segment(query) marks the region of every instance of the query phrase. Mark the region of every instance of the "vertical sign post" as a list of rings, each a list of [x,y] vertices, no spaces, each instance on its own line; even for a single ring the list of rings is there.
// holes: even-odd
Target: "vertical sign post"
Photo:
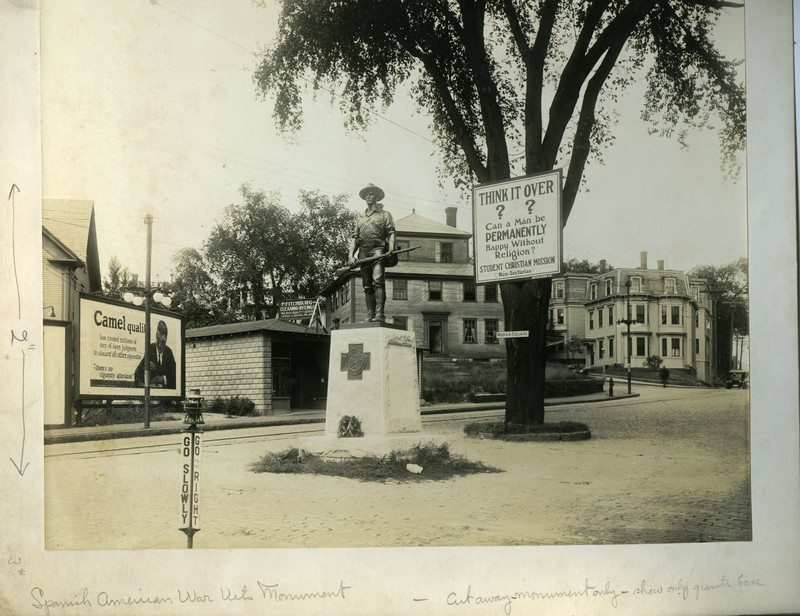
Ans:
[[[180,500],[181,506],[180,513],[183,526],[179,529],[187,535],[187,548],[192,549],[194,534],[199,531],[199,482],[201,439],[202,429],[197,426],[197,421],[191,421],[189,428],[182,432],[183,436],[181,451],[182,455],[182,480]],[[189,414],[186,419],[189,421]]]

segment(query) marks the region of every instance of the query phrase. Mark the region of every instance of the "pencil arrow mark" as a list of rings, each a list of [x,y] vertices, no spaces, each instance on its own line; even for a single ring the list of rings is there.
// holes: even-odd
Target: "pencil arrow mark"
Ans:
[[[23,349],[22,354],[22,403],[21,407],[22,411],[22,444],[19,465],[13,458],[9,458],[21,476],[23,476],[30,463],[25,463],[24,458],[26,438],[25,402],[25,353]]]
[[[8,197],[12,204],[12,230],[11,228],[12,236],[12,256],[18,303],[18,319],[21,319],[21,299],[19,287],[19,278],[17,270],[15,243],[15,191],[20,192],[19,187],[13,182]]]

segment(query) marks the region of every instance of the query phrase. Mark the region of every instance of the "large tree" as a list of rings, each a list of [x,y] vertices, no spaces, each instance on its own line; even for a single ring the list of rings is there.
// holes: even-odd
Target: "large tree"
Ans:
[[[442,153],[442,171],[455,179],[482,182],[510,178],[513,169],[509,152],[524,151],[522,172],[530,174],[564,166],[563,222],[569,219],[589,156],[611,140],[610,113],[627,86],[644,72],[648,86],[642,112],[664,132],[719,123],[722,155],[729,161],[744,139],[744,95],[736,73],[736,62],[726,61],[715,48],[712,32],[720,11],[733,4],[716,0],[351,0],[284,0],[278,34],[258,66],[255,78],[262,94],[275,96],[274,114],[280,128],[293,129],[302,124],[302,84],[322,85],[339,98],[349,126],[365,126],[375,105],[390,104],[401,83],[407,81],[417,106],[429,116],[433,135]],[[506,423],[542,423],[544,419],[544,387],[549,300],[551,279],[501,283],[507,329],[531,331],[531,338],[507,340],[508,371]]]

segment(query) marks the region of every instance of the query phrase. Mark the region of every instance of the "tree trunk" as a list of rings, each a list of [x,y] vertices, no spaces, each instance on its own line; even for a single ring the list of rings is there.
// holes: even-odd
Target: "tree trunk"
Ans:
[[[507,383],[505,425],[514,424],[544,424],[544,393],[547,346],[548,314],[551,286],[551,277],[520,282],[501,283],[500,287],[504,305],[505,321],[505,330],[528,331],[529,337],[506,339],[507,369]]]

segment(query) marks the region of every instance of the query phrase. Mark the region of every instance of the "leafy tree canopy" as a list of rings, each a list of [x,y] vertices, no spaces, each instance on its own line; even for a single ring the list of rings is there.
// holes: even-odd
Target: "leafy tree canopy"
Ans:
[[[174,294],[179,297],[190,327],[275,316],[282,299],[289,297],[315,297],[332,276],[334,270],[346,261],[348,240],[354,226],[356,215],[345,208],[345,196],[330,197],[317,192],[301,191],[299,198],[300,212],[294,213],[282,205],[280,194],[254,190],[246,185],[241,187],[243,202],[229,205],[211,232],[202,252],[192,249],[179,250],[175,255]]]
[[[594,274],[601,273],[601,270],[606,271],[613,269],[613,266],[606,263],[603,270],[601,264],[592,262],[587,259],[578,260],[577,258],[572,257],[563,263],[562,269],[564,272],[581,273],[589,273]]]

